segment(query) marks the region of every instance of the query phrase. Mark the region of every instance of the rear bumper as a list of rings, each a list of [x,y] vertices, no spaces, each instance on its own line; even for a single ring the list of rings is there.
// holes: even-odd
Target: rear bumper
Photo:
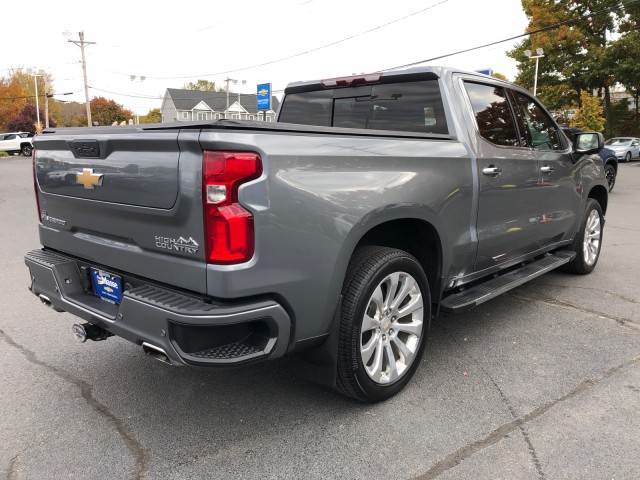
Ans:
[[[291,321],[285,309],[274,300],[263,300],[211,303],[200,298],[147,283],[142,280],[123,277],[123,284],[127,284],[120,305],[109,303],[94,295],[87,274],[88,263],[47,250],[35,250],[26,255],[25,262],[30,271],[31,280],[30,291],[56,310],[66,311],[121,337],[140,345],[144,343],[164,350],[173,365],[219,366],[244,364],[281,356],[287,351],[291,327]]]

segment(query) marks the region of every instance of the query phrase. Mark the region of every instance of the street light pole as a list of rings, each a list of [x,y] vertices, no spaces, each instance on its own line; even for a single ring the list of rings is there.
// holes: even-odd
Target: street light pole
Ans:
[[[47,77],[48,76],[44,75],[45,98],[45,109],[44,113],[45,117],[45,128],[49,128],[49,110],[48,103],[49,97],[48,86]]]
[[[226,82],[226,102],[225,119],[229,118],[228,117],[229,105],[229,83],[232,82],[237,85],[238,80],[227,77],[224,81]]]
[[[37,130],[39,134],[41,130],[41,126],[39,112],[38,88],[37,81],[37,77],[43,76],[40,74],[31,74],[34,78],[35,92],[36,106],[37,126]]]
[[[536,63],[535,63],[534,86],[533,91],[533,95],[536,96],[537,92],[538,65],[539,59],[544,57],[544,52],[542,48],[536,48],[536,54],[538,55],[532,56],[531,50],[525,50],[524,52],[526,56],[530,59],[535,59]]]
[[[230,92],[229,87],[229,83],[233,81],[233,84],[237,84],[239,80],[227,77],[224,81],[226,82],[226,104],[225,119],[229,118],[228,117],[229,105],[230,101],[229,94]],[[247,81],[246,80],[242,80],[241,79],[242,85],[245,85]],[[238,100],[239,99],[241,98],[238,96]],[[239,93],[237,94],[240,95]]]

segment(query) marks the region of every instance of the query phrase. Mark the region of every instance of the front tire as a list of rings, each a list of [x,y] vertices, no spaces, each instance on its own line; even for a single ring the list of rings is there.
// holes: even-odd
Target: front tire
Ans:
[[[616,171],[612,164],[611,166],[610,164],[605,166],[605,174],[606,180],[607,178],[609,193],[613,190],[615,184],[616,178]]]
[[[564,266],[564,270],[570,273],[585,275],[592,272],[598,261],[602,243],[603,229],[603,214],[599,203],[593,199],[588,199],[586,205],[585,212],[575,239],[570,248],[572,251],[576,252],[576,257]]]
[[[400,391],[410,380],[418,366],[424,351],[431,314],[431,302],[428,281],[420,264],[413,256],[404,251],[384,247],[366,246],[356,250],[349,265],[343,286],[343,297],[338,344],[337,391],[364,402],[375,402],[388,399]]]
[[[625,162],[631,162],[632,157],[631,152],[627,152],[625,156]]]
[[[28,145],[24,145],[21,149],[21,154],[26,157],[31,156],[32,152],[32,146]]]

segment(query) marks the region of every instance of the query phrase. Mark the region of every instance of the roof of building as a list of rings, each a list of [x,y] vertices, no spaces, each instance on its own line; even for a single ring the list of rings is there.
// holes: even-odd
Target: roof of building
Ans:
[[[171,98],[177,110],[191,110],[201,102],[203,102],[215,111],[222,112],[226,110],[227,104],[227,92],[216,92],[168,88],[165,95]],[[250,113],[254,114],[258,112],[257,105],[257,94],[240,94],[231,92],[229,95],[229,107],[237,102],[239,96],[242,107]],[[278,97],[272,96],[272,101],[271,110],[276,111],[279,105]]]

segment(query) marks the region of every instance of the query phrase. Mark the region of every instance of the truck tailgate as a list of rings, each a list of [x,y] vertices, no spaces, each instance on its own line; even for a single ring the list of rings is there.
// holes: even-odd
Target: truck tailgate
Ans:
[[[43,245],[110,268],[199,292],[206,292],[206,264],[203,250],[204,235],[201,199],[202,152],[198,143],[198,131],[162,130],[148,131],[136,128],[112,127],[47,133],[36,137],[34,165],[41,219],[40,234]]]

